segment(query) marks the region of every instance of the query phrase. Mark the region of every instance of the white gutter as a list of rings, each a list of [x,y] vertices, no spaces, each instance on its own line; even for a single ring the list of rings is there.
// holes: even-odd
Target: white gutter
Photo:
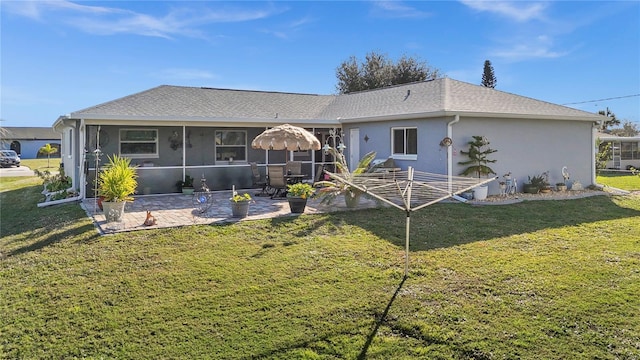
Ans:
[[[600,150],[596,148],[596,142],[598,131],[603,124],[603,120],[598,120],[593,123],[592,128],[592,137],[591,141],[592,149],[592,158],[591,165],[592,181],[591,181],[593,185],[601,190],[604,188],[604,185],[597,183],[596,179],[597,175],[596,160],[597,154]]]
[[[489,118],[524,119],[555,120],[580,121],[598,121],[598,115],[594,115],[591,119],[586,118],[583,116],[563,115],[527,114],[508,113],[488,112],[449,110],[439,110],[433,111],[385,115],[379,115],[345,118],[341,118],[340,123],[345,124],[366,122],[389,121],[419,119],[453,116],[462,114],[466,117]]]
[[[447,146],[447,167],[448,185],[448,189],[449,193],[452,193],[452,185],[453,181],[452,177],[453,165],[453,145]],[[460,121],[460,117],[457,113],[453,120],[447,123],[447,137],[453,140],[453,133],[452,126]],[[453,195],[453,198],[461,202],[468,202],[465,198],[457,195]]]
[[[85,167],[88,166],[86,159],[87,153],[85,152],[86,146],[86,136],[87,138],[86,125],[84,119],[81,119],[78,128],[74,129],[73,133],[74,137],[78,137],[77,146],[77,151],[72,151],[74,157],[78,156],[80,157],[78,167],[79,174],[78,175],[79,183],[77,187],[79,190],[79,197],[82,199],[86,198],[86,185],[81,185],[86,183],[86,171]],[[79,160],[78,159],[74,159],[74,163]],[[77,142],[72,140],[74,144]]]
[[[241,117],[235,118],[227,117],[163,116],[133,116],[113,115],[91,114],[78,114],[78,115],[71,113],[72,118],[80,118],[84,119],[87,125],[93,125],[104,124],[108,121],[110,125],[131,125],[137,122],[162,126],[166,126],[167,122],[171,125],[198,126],[211,125],[230,127],[271,127],[286,123],[303,127],[333,127],[340,126],[340,119],[286,118],[249,118]]]

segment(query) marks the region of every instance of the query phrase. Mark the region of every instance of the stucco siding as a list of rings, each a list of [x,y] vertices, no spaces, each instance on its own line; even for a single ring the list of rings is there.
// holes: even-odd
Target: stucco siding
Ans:
[[[348,133],[351,128],[360,128],[360,151],[359,158],[371,151],[376,151],[376,159],[385,159],[392,156],[391,141],[392,134],[390,129],[400,127],[415,127],[417,130],[418,141],[417,148],[417,160],[395,159],[394,161],[397,166],[405,170],[410,166],[417,170],[435,173],[445,174],[447,157],[446,149],[439,146],[440,141],[446,136],[446,128],[447,120],[443,118],[433,118],[429,119],[422,119],[366,123],[348,124],[343,127],[344,133]],[[367,137],[368,141],[363,140]],[[352,146],[348,145],[348,149]]]
[[[465,168],[457,163],[468,158],[459,152],[468,149],[467,143],[473,135],[485,136],[490,142],[490,147],[499,151],[490,156],[496,163],[490,165],[500,178],[509,171],[518,182],[520,191],[529,176],[539,175],[544,172],[549,171],[549,181],[551,185],[563,180],[561,170],[563,166],[567,166],[571,175],[570,181],[578,180],[585,186],[591,185],[592,153],[593,146],[591,142],[592,125],[588,122],[570,121],[488,119],[462,118],[460,122],[454,125],[453,132],[453,138],[454,154],[453,158],[454,174],[459,174]],[[498,182],[493,182],[490,186],[490,193],[499,193]]]

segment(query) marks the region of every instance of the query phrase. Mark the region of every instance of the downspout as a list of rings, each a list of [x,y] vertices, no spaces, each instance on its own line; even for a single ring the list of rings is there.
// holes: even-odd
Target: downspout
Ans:
[[[447,146],[447,166],[448,186],[448,190],[450,194],[452,191],[452,187],[453,155],[453,146]],[[453,133],[452,126],[460,121],[460,118],[458,114],[456,114],[453,120],[447,123],[447,137],[453,140]]]
[[[184,181],[186,176],[186,148],[187,144],[186,140],[186,125],[183,125],[182,128],[182,181]]]
[[[78,141],[74,141],[74,144],[77,144],[77,152],[74,148],[73,152],[75,158],[74,161],[79,161],[78,168],[79,173],[77,177],[78,177],[80,183],[78,184],[79,194],[80,199],[86,199],[86,170],[87,165],[86,158],[87,153],[86,150],[86,143],[87,137],[85,120],[81,118],[78,128],[74,130],[74,135],[78,137]]]
[[[594,186],[600,190],[604,189],[604,185],[598,184],[596,180],[597,174],[596,162],[597,154],[599,151],[596,146],[597,133],[598,129],[602,126],[604,120],[598,120],[593,123],[592,128],[592,137],[591,141],[592,147],[592,155],[591,168],[592,177],[591,182]]]
[[[80,201],[83,199],[82,196],[77,196],[75,197],[62,199],[60,200],[50,201],[36,204],[39,209],[40,208],[53,205],[57,205],[72,202]]]

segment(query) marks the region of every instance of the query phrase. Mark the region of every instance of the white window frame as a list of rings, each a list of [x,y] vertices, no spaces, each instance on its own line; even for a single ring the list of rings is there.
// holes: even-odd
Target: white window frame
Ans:
[[[391,149],[390,153],[392,154],[392,158],[400,160],[417,160],[418,156],[417,154],[406,154],[407,148],[407,130],[412,129],[416,129],[416,153],[417,151],[417,127],[413,126],[409,126],[407,127],[392,127],[390,135],[391,137]],[[404,137],[404,153],[394,153],[395,145],[395,131],[400,131],[398,130],[402,130],[404,134],[403,139]]]
[[[239,129],[222,129],[218,130],[215,130],[214,135],[214,157],[215,161],[220,161],[225,162],[229,160],[225,159],[217,160],[218,152],[218,147],[237,148],[244,148],[244,159],[242,160],[235,159],[232,161],[242,163],[247,161],[248,155],[247,146],[248,148],[248,143],[247,130]],[[218,145],[217,140],[218,136],[216,135],[221,132],[238,132],[244,134],[244,145]]]
[[[119,140],[118,149],[121,156],[134,159],[137,158],[159,158],[159,133],[158,129],[150,128],[121,128],[118,133],[119,135]],[[155,144],[155,153],[148,153],[126,154],[122,153],[122,143],[151,143]],[[155,141],[147,140],[128,140],[122,141],[122,135],[123,131],[151,131],[155,132]]]

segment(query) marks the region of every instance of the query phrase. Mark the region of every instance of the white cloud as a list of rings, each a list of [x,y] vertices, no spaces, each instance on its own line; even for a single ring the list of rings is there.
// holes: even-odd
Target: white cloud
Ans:
[[[427,17],[432,15],[427,12],[422,11],[415,8],[407,5],[400,1],[373,1],[374,7],[372,11],[373,15],[381,17],[400,18],[422,18]]]
[[[485,1],[465,0],[461,0],[461,3],[477,11],[484,11],[494,13],[508,18],[515,21],[522,22],[528,21],[534,19],[542,19],[544,16],[544,11],[547,7],[547,3],[533,2],[501,1]]]
[[[545,59],[563,57],[571,52],[568,50],[558,50],[554,48],[553,39],[545,35],[540,35],[534,38],[520,38],[512,41],[513,43],[504,47],[499,49],[495,49],[490,52],[492,57],[493,56],[504,59],[506,61],[519,61],[536,58],[541,59]]]
[[[125,33],[166,38],[170,38],[177,35],[193,37],[199,37],[203,36],[199,26],[214,23],[242,22],[262,19],[283,11],[268,5],[264,9],[224,8],[217,6],[215,10],[205,7],[201,7],[197,9],[183,8],[170,9],[166,15],[155,15],[137,12],[125,9],[109,7],[80,5],[69,1],[30,1],[21,1],[3,2],[3,8],[9,12],[36,20],[54,22],[60,22],[88,33],[103,35],[121,34]]]

